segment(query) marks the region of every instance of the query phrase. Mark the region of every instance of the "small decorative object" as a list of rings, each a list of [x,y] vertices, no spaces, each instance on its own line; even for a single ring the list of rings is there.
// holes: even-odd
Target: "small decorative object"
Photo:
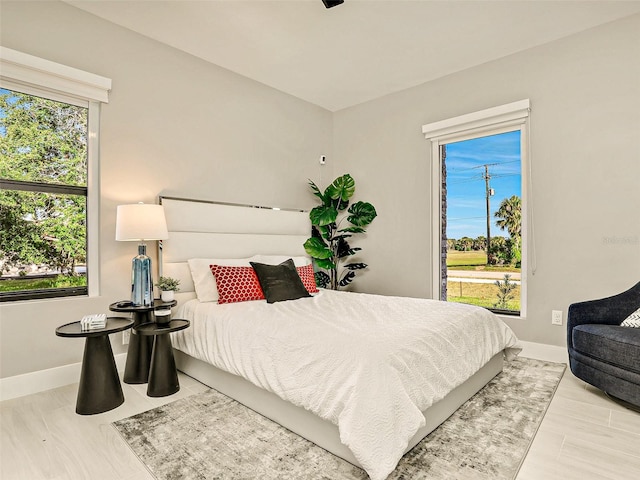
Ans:
[[[309,184],[314,194],[321,200],[322,204],[312,209],[310,215],[312,226],[312,237],[307,240],[304,245],[305,250],[313,259],[316,266],[330,272],[319,271],[315,273],[315,279],[318,286],[335,290],[351,283],[356,274],[356,270],[364,269],[368,265],[363,263],[349,263],[344,265],[344,272],[339,271],[340,262],[358,251],[362,248],[351,248],[346,239],[357,233],[365,233],[364,227],[370,224],[377,215],[375,208],[370,203],[359,201],[349,207],[349,200],[355,192],[355,181],[348,173],[338,178],[322,192],[311,180]],[[341,227],[344,221],[348,222],[348,226]],[[349,215],[344,214],[345,209]]]
[[[151,264],[151,260],[146,254],[146,247],[145,240],[162,240],[168,238],[168,233],[166,221],[162,205],[157,205],[138,203],[139,204],[121,205],[117,207],[116,228],[116,241],[139,241],[138,254],[132,261],[132,275],[131,300],[134,306],[151,306],[153,301],[153,288]]]
[[[80,323],[82,332],[83,331],[98,329],[102,329],[106,327],[106,314],[102,313],[103,314],[96,314],[86,315],[81,319]]]
[[[164,325],[168,324],[171,320],[171,308],[169,307],[167,308],[157,308],[154,313],[156,323],[160,325]],[[173,291],[170,292],[173,293]]]
[[[161,290],[161,297],[162,301],[169,302],[174,300],[176,291],[180,291],[178,286],[180,282],[180,280],[169,277],[165,277],[161,276],[156,286]]]

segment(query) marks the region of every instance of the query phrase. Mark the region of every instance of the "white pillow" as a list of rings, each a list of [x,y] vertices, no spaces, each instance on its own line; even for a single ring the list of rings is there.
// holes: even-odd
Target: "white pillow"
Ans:
[[[210,265],[233,266],[250,266],[250,261],[252,261],[252,257],[241,259],[217,259],[197,258],[189,259],[188,262],[194,284],[196,295],[199,301],[204,302],[217,302],[219,297],[214,275],[211,271]]]
[[[304,256],[297,256],[275,255],[256,255],[251,258],[251,261],[258,263],[261,263],[269,265],[278,265],[285,261],[289,259],[293,259],[295,267],[300,267],[305,266],[311,264],[311,258]]]
[[[638,308],[635,312],[631,313],[621,324],[621,326],[627,327],[640,328],[640,308]]]

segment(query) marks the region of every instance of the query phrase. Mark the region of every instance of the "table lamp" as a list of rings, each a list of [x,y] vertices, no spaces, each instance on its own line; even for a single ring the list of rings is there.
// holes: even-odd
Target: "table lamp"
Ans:
[[[116,220],[116,241],[138,241],[138,255],[132,259],[132,271],[131,300],[134,306],[151,306],[153,302],[153,286],[151,264],[151,260],[146,254],[146,247],[145,240],[162,240],[168,238],[168,233],[164,211],[162,205],[138,203],[118,206]]]

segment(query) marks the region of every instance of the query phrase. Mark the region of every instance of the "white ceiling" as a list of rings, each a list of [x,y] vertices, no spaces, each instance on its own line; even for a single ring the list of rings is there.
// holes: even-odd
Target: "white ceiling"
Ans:
[[[327,109],[334,111],[413,86],[605,23],[640,12],[640,1],[535,0],[531,1],[472,0],[468,1],[403,0],[345,0],[344,4],[326,10],[321,0],[198,0],[151,1],[147,0],[64,0],[75,6],[112,22]]]

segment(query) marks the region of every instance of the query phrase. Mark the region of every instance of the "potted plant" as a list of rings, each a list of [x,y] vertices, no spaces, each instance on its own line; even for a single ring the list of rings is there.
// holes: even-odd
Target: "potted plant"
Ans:
[[[349,206],[349,201],[355,191],[355,181],[348,173],[337,178],[322,193],[312,180],[308,182],[313,192],[321,201],[321,205],[315,207],[309,212],[312,225],[312,236],[304,244],[305,251],[312,257],[315,263],[321,270],[315,273],[316,284],[320,287],[336,290],[351,283],[358,270],[366,268],[367,264],[357,262],[349,263],[342,265],[344,270],[340,271],[340,263],[362,249],[357,247],[353,248],[349,245],[347,239],[358,233],[365,233],[365,226],[369,225],[377,215],[375,208],[370,203],[359,201]]]
[[[176,291],[180,291],[178,286],[180,282],[180,280],[169,277],[165,277],[161,276],[156,284],[156,285],[161,291],[161,297],[162,301],[169,302],[174,300]]]

